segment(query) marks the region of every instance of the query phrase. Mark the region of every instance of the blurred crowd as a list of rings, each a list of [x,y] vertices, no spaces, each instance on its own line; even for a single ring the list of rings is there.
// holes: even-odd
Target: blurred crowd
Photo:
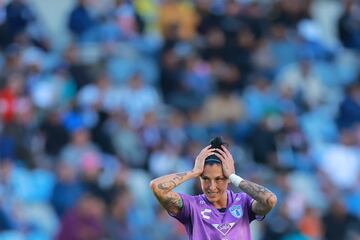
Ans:
[[[261,223],[251,223],[254,240],[292,240],[303,239],[354,240],[360,238],[360,2],[356,0],[278,0],[270,1],[232,0],[77,0],[64,19],[57,19],[68,29],[69,41],[61,46],[55,46],[49,33],[30,0],[0,1],[0,240],[23,240],[86,240],[118,239],[137,240],[187,239],[183,227],[168,215],[156,202],[148,186],[150,179],[161,175],[192,169],[195,157],[213,136],[221,135],[227,140],[234,156],[238,175],[266,186],[278,195],[278,205]],[[320,2],[334,4],[339,8],[339,15],[333,25],[336,41],[327,41],[323,25],[314,15],[314,6]],[[190,194],[200,194],[199,183],[195,180],[178,187],[178,191]],[[318,10],[327,17],[328,8]]]

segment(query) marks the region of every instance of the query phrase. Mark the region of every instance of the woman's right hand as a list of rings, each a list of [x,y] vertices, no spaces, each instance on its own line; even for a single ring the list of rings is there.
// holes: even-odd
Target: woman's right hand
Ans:
[[[192,171],[197,174],[196,175],[196,176],[200,176],[203,172],[204,168],[204,163],[206,158],[211,155],[215,153],[213,152],[217,149],[210,149],[211,145],[209,145],[207,146],[201,150],[201,151],[198,155],[195,160],[195,163]]]

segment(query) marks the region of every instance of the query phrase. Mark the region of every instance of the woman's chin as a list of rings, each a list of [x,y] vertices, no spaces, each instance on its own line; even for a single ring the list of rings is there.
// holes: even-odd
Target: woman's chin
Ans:
[[[218,198],[218,194],[209,194],[207,195],[206,195],[209,201],[211,202],[215,202]]]

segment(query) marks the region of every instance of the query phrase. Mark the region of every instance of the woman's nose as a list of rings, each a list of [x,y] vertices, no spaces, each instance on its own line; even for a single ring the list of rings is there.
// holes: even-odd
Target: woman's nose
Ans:
[[[210,190],[215,190],[216,189],[216,185],[215,181],[211,181],[210,183],[210,187],[209,185]]]

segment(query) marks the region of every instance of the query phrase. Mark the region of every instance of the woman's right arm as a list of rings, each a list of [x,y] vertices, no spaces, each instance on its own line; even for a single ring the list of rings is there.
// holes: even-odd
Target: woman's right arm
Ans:
[[[172,215],[177,215],[181,209],[183,205],[182,200],[178,193],[174,192],[173,190],[175,187],[192,178],[199,176],[199,173],[197,173],[193,171],[172,174],[163,176],[155,179],[150,182],[150,186],[156,197],[161,205]]]
[[[204,163],[207,156],[212,155],[215,149],[210,149],[210,146],[207,146],[200,152],[195,161],[194,167],[191,171],[179,173],[175,173],[159,177],[155,179],[150,182],[150,186],[153,192],[161,205],[172,215],[177,215],[183,206],[182,200],[178,193],[174,192],[173,190],[175,187],[192,178],[196,178],[202,174],[204,167]]]

